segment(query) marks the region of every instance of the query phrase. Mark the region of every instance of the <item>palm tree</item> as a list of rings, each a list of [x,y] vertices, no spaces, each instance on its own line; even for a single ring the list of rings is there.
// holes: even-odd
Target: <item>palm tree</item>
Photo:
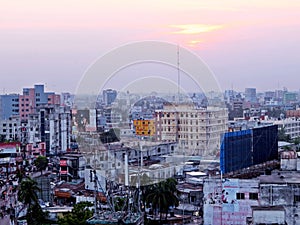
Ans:
[[[161,183],[156,184],[149,188],[148,193],[146,197],[146,203],[149,208],[150,205],[152,209],[156,214],[157,210],[159,210],[160,216],[160,223],[162,220],[162,214],[165,213],[165,218],[167,219],[168,212],[170,206],[178,206],[179,202],[176,192],[177,191],[176,186],[177,183],[175,179],[171,178],[170,178],[165,181],[159,182]]]
[[[38,156],[40,157],[37,157],[35,161],[34,162],[34,163],[37,168],[41,173],[42,176],[42,171],[46,169],[48,165],[48,161],[47,157],[43,156]]]
[[[15,176],[15,178],[17,178],[19,183],[25,178],[29,178],[26,174],[25,170],[21,167],[22,168],[17,168]]]
[[[28,208],[27,209],[26,217],[28,224],[34,225],[41,224],[45,219],[46,215],[42,210],[38,200],[37,192],[40,190],[37,185],[37,182],[29,178],[25,179],[24,178],[20,184],[18,192],[18,201],[22,202],[24,204],[24,208]]]
[[[37,185],[37,182],[31,179],[32,178],[28,178],[24,180],[20,183],[18,194],[18,200],[24,204],[24,205],[29,206],[33,205],[37,203],[38,203],[38,199],[37,192],[40,190]]]

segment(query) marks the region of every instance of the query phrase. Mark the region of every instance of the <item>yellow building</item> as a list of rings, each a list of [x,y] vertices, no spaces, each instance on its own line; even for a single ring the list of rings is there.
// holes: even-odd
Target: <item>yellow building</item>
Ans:
[[[133,122],[135,129],[135,131],[136,135],[141,136],[154,136],[155,134],[155,121],[153,120],[134,120]]]

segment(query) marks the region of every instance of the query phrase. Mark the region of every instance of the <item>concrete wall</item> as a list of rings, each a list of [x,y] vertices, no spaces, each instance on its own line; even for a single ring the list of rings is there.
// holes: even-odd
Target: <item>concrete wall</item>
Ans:
[[[285,211],[283,210],[279,211],[281,210],[272,211],[274,210],[254,210],[253,213],[253,223],[254,225],[259,224],[285,224]]]

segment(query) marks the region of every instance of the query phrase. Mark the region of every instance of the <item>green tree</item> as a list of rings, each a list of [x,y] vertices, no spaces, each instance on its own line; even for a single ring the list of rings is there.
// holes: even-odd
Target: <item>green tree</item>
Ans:
[[[296,148],[296,151],[299,151],[300,145],[300,137],[296,137],[298,138],[293,139],[293,142]]]
[[[47,157],[43,156],[39,156],[39,158],[38,156],[34,162],[34,164],[41,173],[42,175],[42,171],[46,169],[48,165],[48,161]]]
[[[156,211],[160,213],[160,223],[162,220],[162,216],[164,212],[165,214],[165,218],[167,218],[169,207],[174,206],[178,206],[179,202],[178,198],[176,194],[177,191],[176,186],[177,182],[174,178],[170,178],[165,181],[163,181],[150,187],[149,187],[147,196],[146,197],[146,206],[151,207],[153,212],[157,215]]]
[[[22,202],[24,206],[24,208],[27,208],[26,219],[28,224],[33,225],[45,224],[47,215],[48,214],[43,212],[38,200],[37,192],[40,190],[37,185],[37,182],[29,178],[25,179],[23,179],[19,186],[18,195],[18,201]]]
[[[71,212],[60,218],[59,217],[58,224],[61,225],[85,225],[87,220],[93,216],[93,211],[88,208],[89,207],[93,206],[94,205],[90,202],[80,202],[76,204],[75,204]]]
[[[17,177],[18,181],[19,182],[20,182],[25,178],[29,178],[26,174],[24,169],[21,167],[22,168],[17,168],[15,176],[16,179]]]
[[[122,211],[124,208],[126,203],[125,198],[119,197],[118,197],[113,200],[114,202],[114,210],[117,211]]]
[[[278,141],[283,141],[290,142],[291,140],[291,139],[290,135],[286,134],[285,128],[281,128],[280,130],[279,128],[278,135]]]

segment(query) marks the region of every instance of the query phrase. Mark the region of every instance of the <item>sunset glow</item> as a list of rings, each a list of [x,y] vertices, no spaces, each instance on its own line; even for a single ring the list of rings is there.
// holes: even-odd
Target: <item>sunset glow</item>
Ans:
[[[94,59],[116,47],[132,42],[146,40],[157,40],[175,43],[191,50],[208,60],[208,64],[214,64],[220,74],[220,81],[231,87],[230,80],[243,75],[249,84],[262,77],[262,74],[272,79],[277,75],[284,86],[287,71],[282,72],[282,67],[275,69],[283,63],[287,69],[293,70],[289,74],[299,74],[299,70],[295,69],[295,65],[300,64],[297,60],[299,51],[300,29],[300,0],[269,0],[261,1],[257,0],[249,1],[227,0],[176,0],[152,1],[136,0],[126,1],[102,0],[89,0],[85,1],[71,0],[56,0],[50,1],[29,0],[25,1],[2,1],[0,9],[0,44],[1,50],[0,57],[1,61],[0,66],[6,75],[1,82],[5,89],[14,89],[16,77],[20,78],[20,70],[29,84],[39,81],[58,86],[57,79],[64,79],[69,82],[68,74],[75,78],[72,88],[73,91],[82,73]],[[14,63],[19,63],[17,68]],[[257,73],[257,79],[253,76]],[[40,75],[45,75],[45,79]],[[261,66],[252,66],[257,64]]]
[[[204,33],[214,31],[223,28],[223,26],[222,25],[218,25],[200,24],[185,24],[181,25],[172,25],[169,27],[176,28],[179,30],[172,32],[175,34],[185,34],[190,35]]]

